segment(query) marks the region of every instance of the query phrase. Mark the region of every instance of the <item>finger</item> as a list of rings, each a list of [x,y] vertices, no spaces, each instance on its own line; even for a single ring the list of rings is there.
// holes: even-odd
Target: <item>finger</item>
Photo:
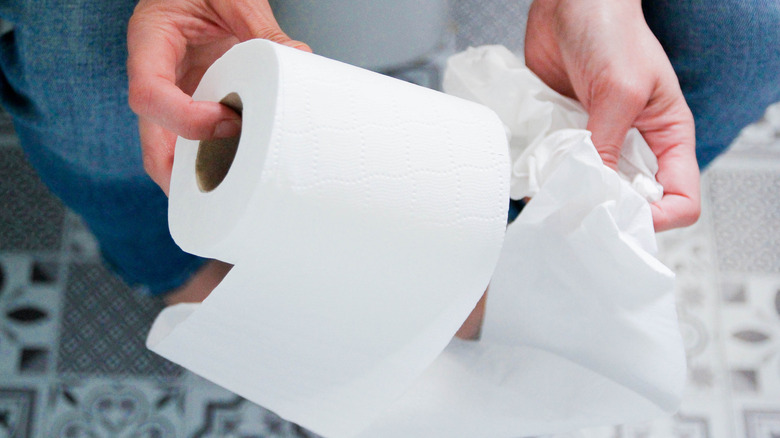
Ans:
[[[292,47],[311,52],[311,48],[303,42],[292,40],[280,27],[275,18],[267,0],[237,0],[228,2],[216,0],[210,3],[220,17],[224,18],[226,26],[242,41],[257,38],[266,39]]]
[[[196,102],[176,85],[176,68],[186,49],[186,40],[174,27],[165,24],[165,19],[149,20],[147,15],[146,19],[131,20],[128,32],[128,49],[129,103],[134,112],[170,131],[189,139],[207,139],[217,137],[228,137],[237,135],[240,130],[240,116],[225,106],[214,102]]]
[[[175,133],[169,131],[145,118],[139,118],[139,132],[141,143],[144,168],[154,182],[158,184],[166,195],[168,196],[172,169],[175,144],[177,137]]]
[[[594,82],[591,86],[591,92],[588,104],[589,119],[587,125],[587,129],[592,132],[592,140],[605,165],[613,169],[617,169],[621,149],[628,131],[633,125],[638,115],[647,103],[649,96],[633,83],[626,81],[616,75],[604,82]]]
[[[681,121],[663,128],[648,131],[640,129],[644,137],[657,156],[659,169],[656,175],[656,179],[664,188],[664,194],[661,200],[651,205],[655,230],[660,231],[692,225],[698,218],[700,214],[700,185],[699,170],[695,154],[695,136],[692,118],[688,120],[684,117]]]

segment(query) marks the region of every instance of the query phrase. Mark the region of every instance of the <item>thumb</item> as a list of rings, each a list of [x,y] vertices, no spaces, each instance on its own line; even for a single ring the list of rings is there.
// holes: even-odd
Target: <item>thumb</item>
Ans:
[[[589,114],[587,129],[592,132],[592,140],[605,165],[617,171],[617,168],[621,149],[628,131],[634,124],[636,119],[647,103],[647,99],[643,99],[639,93],[628,91],[623,87],[617,87],[613,85],[604,93],[597,93],[592,96],[588,110]],[[620,88],[625,91],[619,91]]]
[[[211,2],[212,6],[235,36],[241,41],[258,38],[265,39],[306,51],[311,52],[309,46],[302,42],[293,40],[281,29],[275,18],[267,0],[242,0],[226,1],[219,0]]]

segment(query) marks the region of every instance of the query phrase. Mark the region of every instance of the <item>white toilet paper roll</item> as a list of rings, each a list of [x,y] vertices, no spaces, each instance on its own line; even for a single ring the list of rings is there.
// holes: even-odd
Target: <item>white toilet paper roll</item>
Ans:
[[[226,101],[243,112],[243,129],[239,142],[201,143],[180,138],[177,143],[170,193],[169,220],[173,238],[186,251],[236,264],[232,271],[202,304],[180,305],[165,309],[153,326],[147,345],[155,352],[297,423],[329,436],[348,436],[362,429],[406,389],[442,351],[483,292],[496,265],[505,230],[510,173],[507,143],[502,124],[493,112],[480,105],[266,41],[256,40],[234,46],[207,71],[193,97],[197,100]]]

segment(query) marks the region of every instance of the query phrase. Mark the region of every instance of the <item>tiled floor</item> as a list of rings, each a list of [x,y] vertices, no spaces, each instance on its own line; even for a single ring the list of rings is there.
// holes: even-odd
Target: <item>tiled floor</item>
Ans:
[[[161,303],[135,294],[101,266],[94,240],[78,219],[45,190],[23,158],[6,118],[0,118],[0,437],[309,437],[310,433],[149,353],[143,346],[145,334]],[[689,380],[683,407],[677,415],[648,424],[586,431],[583,436],[611,438],[649,437],[780,438],[780,106],[773,107],[762,122],[746,130],[732,152],[721,158],[704,176],[704,213],[697,226],[660,234],[662,260],[677,272],[679,313],[688,356]],[[527,3],[504,0],[466,0],[455,3],[456,46],[502,42],[515,49],[522,47],[523,11]],[[425,83],[431,80],[429,69],[402,72],[406,78]]]

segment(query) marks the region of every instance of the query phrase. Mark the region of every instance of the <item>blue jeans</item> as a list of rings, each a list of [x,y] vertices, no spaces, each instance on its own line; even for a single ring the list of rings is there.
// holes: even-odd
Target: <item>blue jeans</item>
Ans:
[[[142,286],[152,294],[164,293],[182,284],[204,261],[180,250],[169,235],[167,220],[167,199],[157,185],[152,182],[143,169],[136,118],[128,106],[127,76],[125,67],[127,22],[134,8],[134,1],[22,0],[0,2],[0,15],[15,24],[14,30],[0,37],[0,96],[3,106],[13,117],[17,134],[28,158],[50,190],[81,216],[97,238],[104,259],[129,285]]]
[[[166,197],[143,171],[136,119],[127,105],[125,28],[135,1],[19,0],[0,2],[0,16],[16,24],[15,29],[0,38],[0,100],[13,119],[24,150],[43,180],[67,205],[82,216],[99,241],[103,257],[129,285],[145,285],[152,294],[163,293],[182,284],[204,261],[180,251],[168,234]],[[780,100],[780,8],[776,2],[728,0],[653,0],[644,5],[648,21],[671,57],[696,120],[699,159],[702,168],[727,147],[742,127],[760,117],[767,104]]]
[[[646,20],[666,51],[675,69],[687,102],[693,113],[696,126],[697,156],[700,167],[704,168],[728,147],[744,126],[760,118],[768,105],[780,101],[780,0],[644,0],[643,4]]]

